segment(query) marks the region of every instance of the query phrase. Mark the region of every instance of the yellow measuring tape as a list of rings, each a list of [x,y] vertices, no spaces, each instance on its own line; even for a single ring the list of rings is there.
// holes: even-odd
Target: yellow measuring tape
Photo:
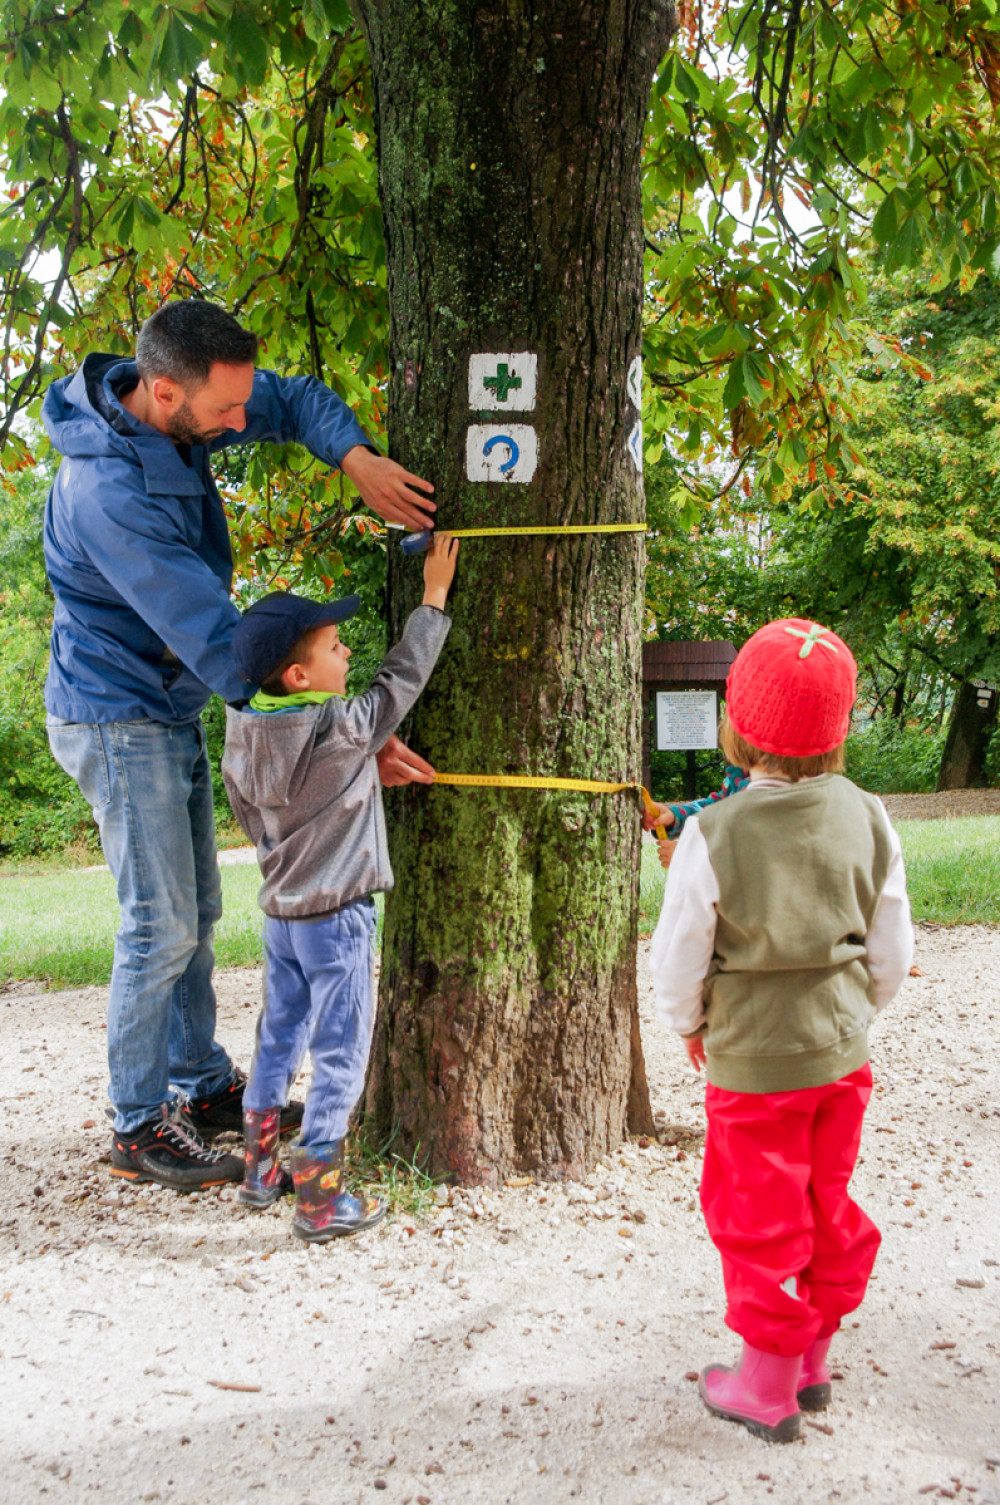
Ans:
[[[615,793],[627,790],[638,790],[647,811],[652,817],[658,815],[658,806],[644,786],[633,780],[619,783],[573,778],[449,773],[435,772],[435,783],[454,786],[492,788],[500,787],[551,790],[567,790],[592,793]],[[659,839],[666,839],[667,833],[663,826],[656,826],[655,833]]]
[[[646,523],[616,523],[609,524],[496,527],[462,528],[453,529],[444,527],[440,530],[454,537],[487,537],[511,535],[576,535],[592,533],[613,533],[646,532],[648,528]]]

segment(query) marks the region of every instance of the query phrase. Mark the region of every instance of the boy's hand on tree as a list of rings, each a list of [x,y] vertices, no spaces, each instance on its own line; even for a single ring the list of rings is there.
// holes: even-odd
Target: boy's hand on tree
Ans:
[[[419,531],[433,526],[436,506],[423,492],[434,493],[432,484],[407,471],[394,460],[380,455],[362,445],[356,445],[344,456],[340,468],[356,486],[367,506],[387,521],[400,523],[412,531]]]
[[[423,603],[443,610],[456,570],[459,541],[446,533],[434,534],[424,562],[424,577],[425,587]]]
[[[397,735],[392,735],[376,757],[381,784],[385,787],[396,787],[415,782],[430,784],[434,783],[435,771],[431,764],[408,748]]]
[[[696,1071],[700,1072],[706,1060],[703,1035],[700,1034],[683,1039],[691,1063]]]

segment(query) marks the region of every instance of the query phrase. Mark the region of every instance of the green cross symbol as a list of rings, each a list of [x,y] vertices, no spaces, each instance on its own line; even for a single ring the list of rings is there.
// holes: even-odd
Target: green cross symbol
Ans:
[[[802,647],[798,655],[800,659],[805,659],[810,655],[813,648],[817,643],[831,651],[838,653],[836,645],[826,639],[825,635],[827,629],[814,624],[808,632],[790,626],[785,629],[786,633],[804,639]]]
[[[522,384],[521,379],[515,375],[509,373],[507,363],[498,363],[496,376],[485,379],[484,386],[495,389],[498,401],[503,402],[507,400],[508,392],[512,389],[520,388]]]

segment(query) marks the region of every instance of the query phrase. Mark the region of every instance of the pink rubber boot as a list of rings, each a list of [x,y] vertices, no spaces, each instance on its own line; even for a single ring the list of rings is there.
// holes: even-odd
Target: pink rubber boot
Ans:
[[[707,1408],[716,1415],[739,1422],[755,1434],[771,1441],[790,1442],[799,1437],[800,1417],[796,1394],[802,1362],[802,1355],[787,1357],[756,1350],[744,1341],[741,1363],[738,1369],[711,1365],[703,1371],[699,1381],[699,1392]]]
[[[818,1411],[830,1404],[832,1393],[829,1370],[826,1361],[833,1334],[814,1340],[803,1356],[801,1373],[798,1380],[797,1398],[800,1409],[807,1411]]]

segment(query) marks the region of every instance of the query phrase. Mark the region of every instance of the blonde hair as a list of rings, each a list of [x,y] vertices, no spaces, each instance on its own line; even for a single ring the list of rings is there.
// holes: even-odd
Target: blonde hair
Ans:
[[[767,753],[749,743],[735,731],[725,711],[723,711],[719,728],[719,743],[728,762],[744,769],[756,768],[765,773],[782,775],[793,782],[827,773],[842,773],[845,765],[845,744],[842,743],[825,753],[807,757],[791,757]]]

